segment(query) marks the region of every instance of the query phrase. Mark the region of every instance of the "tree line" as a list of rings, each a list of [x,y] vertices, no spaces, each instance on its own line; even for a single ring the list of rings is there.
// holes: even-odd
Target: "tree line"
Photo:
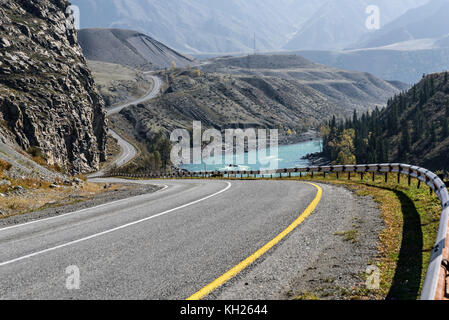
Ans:
[[[395,162],[407,162],[412,161],[416,164],[421,165],[420,161],[425,163],[427,155],[441,145],[446,145],[445,140],[449,138],[449,74],[445,72],[428,76],[424,75],[422,81],[412,87],[409,91],[400,93],[388,101],[386,109],[377,108],[359,115],[355,110],[352,117],[345,119],[337,119],[335,116],[321,127],[321,133],[324,145],[323,154],[335,164],[357,164]],[[440,169],[448,169],[447,160],[442,160],[437,156],[438,160],[430,159],[430,165]]]

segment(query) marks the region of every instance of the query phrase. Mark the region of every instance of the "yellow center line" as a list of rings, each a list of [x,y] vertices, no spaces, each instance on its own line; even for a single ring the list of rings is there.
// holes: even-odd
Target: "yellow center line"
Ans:
[[[266,253],[293,231],[311,215],[318,205],[322,197],[322,188],[312,183],[307,183],[317,188],[317,193],[315,198],[302,214],[294,222],[275,238],[272,240],[249,257],[206,286],[190,297],[186,300],[200,300],[227,282],[245,269]]]

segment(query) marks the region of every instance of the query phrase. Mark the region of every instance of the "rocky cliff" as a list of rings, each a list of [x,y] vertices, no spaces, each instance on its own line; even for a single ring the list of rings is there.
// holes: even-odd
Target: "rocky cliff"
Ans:
[[[107,132],[104,107],[104,103],[97,90],[77,40],[77,34],[68,22],[66,8],[70,5],[66,0],[8,0],[0,2],[0,135],[12,137],[23,150],[39,149],[49,165],[57,165],[70,171],[76,171],[80,168],[84,171],[90,171],[98,168],[100,162],[105,159],[105,147]]]

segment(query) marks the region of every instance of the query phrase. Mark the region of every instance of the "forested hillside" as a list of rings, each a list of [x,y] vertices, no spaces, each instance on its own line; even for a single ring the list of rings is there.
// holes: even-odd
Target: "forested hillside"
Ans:
[[[321,130],[324,140],[324,154],[336,163],[341,164],[360,163],[403,162],[423,166],[429,169],[448,171],[449,167],[448,153],[449,149],[449,72],[427,75],[409,90],[396,96],[388,102],[387,108],[383,110],[377,109],[360,116],[355,112],[353,118],[343,121],[339,121],[335,118],[328,122]]]

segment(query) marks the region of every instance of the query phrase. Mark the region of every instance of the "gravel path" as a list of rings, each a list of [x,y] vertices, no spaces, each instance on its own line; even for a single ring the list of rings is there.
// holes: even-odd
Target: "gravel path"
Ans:
[[[315,296],[321,299],[346,299],[351,297],[353,288],[364,283],[363,276],[370,262],[376,257],[380,232],[384,226],[378,207],[371,198],[358,196],[348,189],[331,185],[319,184],[323,189],[323,197],[317,209],[310,217],[279,245],[252,266],[209,296],[208,299],[231,300],[278,300],[291,299],[302,295]],[[345,239],[346,235],[338,235],[349,231],[356,235],[354,241]]]

